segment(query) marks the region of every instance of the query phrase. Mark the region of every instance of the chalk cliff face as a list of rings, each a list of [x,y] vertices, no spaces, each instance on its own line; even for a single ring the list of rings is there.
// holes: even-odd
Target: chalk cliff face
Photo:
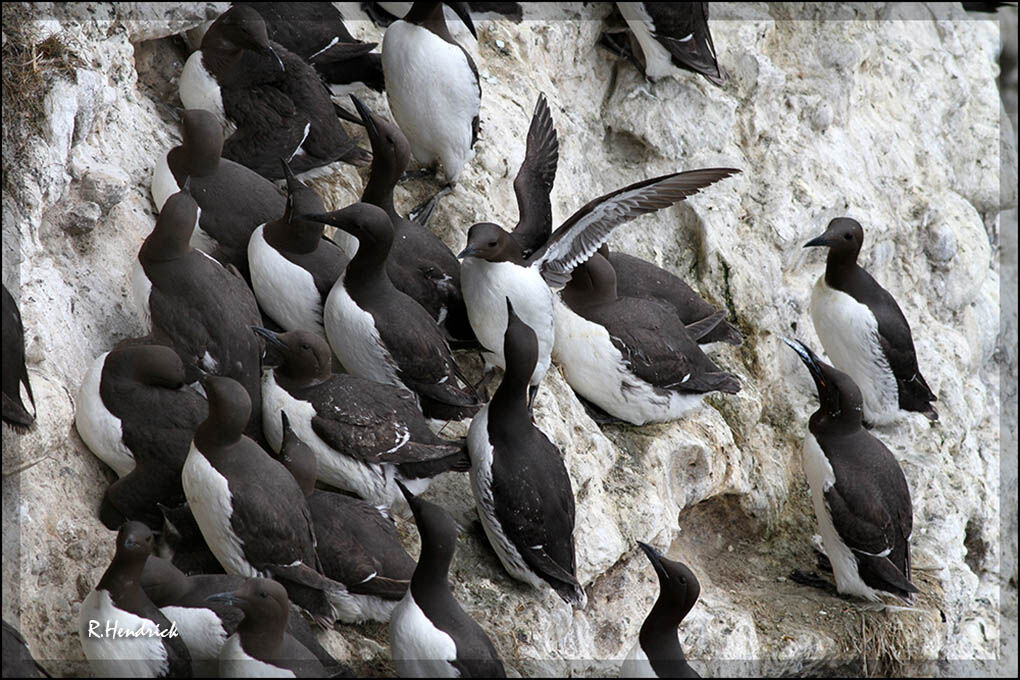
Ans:
[[[717,363],[743,380],[739,395],[710,397],[703,408],[679,423],[641,427],[594,425],[554,367],[536,400],[536,422],[564,452],[577,500],[576,544],[579,576],[590,597],[585,611],[573,611],[550,591],[540,592],[509,579],[478,531],[467,475],[450,475],[436,482],[426,496],[450,510],[463,528],[451,574],[456,596],[490,634],[511,672],[528,673],[615,674],[657,592],[657,581],[635,541],[650,542],[689,564],[702,583],[702,597],[680,630],[691,663],[702,673],[974,673],[984,666],[938,665],[947,662],[993,662],[1016,625],[1016,497],[1000,508],[1000,451],[1015,467],[1001,479],[1015,492],[1016,327],[1000,327],[1000,275],[1008,282],[1015,319],[1016,159],[1014,134],[997,92],[999,25],[952,8],[712,6],[712,33],[729,81],[722,89],[689,72],[652,83],[595,44],[612,11],[608,2],[530,10],[524,23],[481,17],[475,52],[482,80],[482,131],[474,158],[430,225],[456,252],[474,221],[516,222],[513,184],[536,96],[546,93],[559,134],[561,159],[552,198],[556,224],[593,197],[643,178],[707,165],[743,170],[675,208],[635,221],[616,232],[611,245],[674,271],[727,313],[746,335],[745,344],[711,349]],[[143,330],[129,290],[129,268],[155,217],[147,185],[156,159],[178,140],[176,81],[187,55],[174,35],[218,15],[220,3],[134,4],[80,10],[34,7],[35,45],[55,35],[77,58],[73,69],[25,95],[42,102],[42,113],[16,157],[4,148],[3,279],[20,303],[39,418],[28,435],[3,430],[3,612],[20,626],[36,655],[60,673],[86,670],[76,631],[80,603],[110,561],[115,541],[95,515],[111,473],[86,449],[72,426],[77,389],[92,359]],[[825,267],[822,253],[800,247],[841,214],[857,218],[866,230],[861,262],[896,298],[913,328],[920,366],[938,397],[939,423],[915,415],[875,431],[901,462],[913,495],[913,580],[922,591],[912,611],[876,612],[787,581],[791,570],[815,568],[810,539],[816,530],[799,447],[816,400],[809,376],[779,337],[796,336],[821,351],[808,311],[810,289]],[[374,672],[391,672],[385,626],[343,626],[320,637],[337,655]],[[346,165],[313,182],[332,210],[359,197],[367,175]],[[354,3],[340,3],[356,36],[382,39]],[[398,207],[408,209],[434,190],[422,181],[398,188]],[[388,114],[384,96],[366,95],[369,105]],[[417,532],[401,522],[409,548],[417,549]],[[999,598],[1014,614],[999,621]],[[1014,262],[1000,269],[1000,250]]]

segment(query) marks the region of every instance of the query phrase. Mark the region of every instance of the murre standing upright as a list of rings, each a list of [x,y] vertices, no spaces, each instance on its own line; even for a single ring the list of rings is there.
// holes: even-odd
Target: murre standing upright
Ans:
[[[596,252],[589,260],[574,269],[571,279],[560,293],[556,306],[556,330],[553,354],[569,384],[582,397],[614,417],[636,425],[677,419],[699,405],[706,394],[716,390],[732,394],[741,390],[736,375],[721,370],[700,349],[697,340],[712,331],[721,321],[722,311],[688,326],[679,319],[673,307],[658,301],[617,295],[615,268]]]
[[[439,506],[414,496],[401,484],[402,490],[413,512],[421,541],[421,552],[408,591],[392,614],[390,625],[391,654],[400,677],[505,677],[505,670],[492,642],[482,628],[465,612],[454,598],[448,581],[449,569],[456,547],[457,528],[449,514]]]
[[[849,376],[824,363],[803,342],[783,339],[797,353],[810,372],[818,392],[819,408],[811,417],[803,451],[803,462],[826,556],[831,564],[838,592],[879,602],[885,592],[909,601],[918,590],[910,580],[910,540],[912,533],[912,508],[909,488],[901,467],[886,446],[862,426],[862,393]],[[811,585],[819,585],[814,579],[795,572],[794,579]]]
[[[392,250],[387,260],[387,272],[395,287],[418,302],[440,324],[444,326],[452,338],[465,340],[473,338],[460,288],[460,263],[447,246],[422,224],[405,218],[396,211],[393,197],[395,186],[406,169],[410,154],[408,142],[400,128],[372,112],[356,96],[350,95],[366,129],[372,148],[373,157],[370,176],[360,200],[381,207],[389,215],[394,233]]]
[[[2,358],[4,368],[2,388],[2,421],[18,431],[25,431],[35,420],[35,405],[25,361],[24,331],[19,308],[10,292],[4,284],[2,303],[2,333],[3,337]],[[30,413],[25,405],[25,398],[33,407]]]
[[[686,69],[702,75],[715,85],[723,85],[727,76],[718,63],[708,23],[709,2],[616,2],[617,6],[630,28],[631,36],[629,48],[619,44],[613,35],[603,34],[602,43],[611,50],[628,58],[652,81],[673,74],[676,68]]]
[[[400,388],[347,374],[331,374],[331,350],[323,339],[307,331],[296,331],[280,334],[262,328],[255,330],[267,340],[267,353],[263,375],[263,405],[267,439],[274,450],[280,450],[283,438],[280,414],[285,412],[297,435],[314,451],[317,461],[317,477],[327,484],[355,493],[374,504],[403,507],[403,498],[395,484],[397,479],[422,492],[427,488],[432,477],[447,471],[467,469],[469,462],[463,445],[443,440],[433,434],[412,396]]]
[[[141,585],[146,594],[167,618],[175,622],[179,633],[189,650],[195,676],[217,676],[220,651],[229,637],[235,633],[244,615],[241,610],[227,603],[207,600],[209,596],[239,589],[246,583],[246,577],[223,574],[205,574],[187,575],[167,560],[152,555],[147,559],[141,578]],[[288,618],[288,632],[304,645],[328,668],[341,671],[342,666],[317,642],[309,626],[301,615]]]
[[[472,463],[470,475],[479,516],[489,542],[505,568],[514,577],[539,589],[547,584],[566,602],[582,610],[588,598],[576,577],[576,560],[573,536],[575,509],[572,486],[561,452],[531,421],[528,408],[529,382],[538,356],[537,335],[515,315],[511,302],[506,300],[508,322],[504,343],[506,369],[501,383],[492,398],[471,421],[468,440]]]
[[[301,219],[303,214],[324,212],[325,208],[318,194],[295,177],[284,160],[284,171],[287,176],[288,196],[285,211],[280,218],[258,227],[252,233],[247,249],[253,291],[263,311],[285,330],[310,330],[325,337],[322,319],[324,302],[336,280],[343,272],[349,261],[348,250],[353,253],[357,246],[353,238],[341,232],[346,248],[323,236],[324,224]]]
[[[186,109],[182,115],[182,142],[158,159],[153,176],[151,191],[157,211],[161,210],[167,199],[182,189],[186,181],[190,179],[190,193],[202,211],[199,223],[191,237],[192,246],[212,256],[224,265],[233,264],[244,274],[248,271],[246,251],[253,229],[282,215],[287,201],[273,183],[247,167],[221,156],[223,145],[223,130],[215,115],[205,109]]]
[[[829,248],[825,273],[818,279],[812,293],[811,312],[814,326],[823,347],[835,366],[849,375],[859,387],[864,399],[864,420],[870,425],[880,425],[894,421],[902,410],[919,412],[934,421],[939,417],[931,402],[938,400],[920,373],[910,327],[894,298],[856,263],[863,241],[863,229],[857,221],[849,218],[838,218],[831,221],[823,234],[806,243],[804,247],[823,246]]]
[[[243,576],[272,576],[286,582],[296,603],[311,614],[320,625],[331,626],[337,614],[326,596],[332,584],[321,573],[321,566],[315,551],[316,542],[310,514],[302,492],[290,472],[242,433],[251,405],[246,393],[235,380],[207,375],[201,380],[209,401],[209,415],[198,428],[182,473],[182,483],[189,505],[210,549],[228,573]]]
[[[700,585],[694,573],[683,563],[667,559],[653,547],[642,542],[637,542],[651,563],[658,577],[660,592],[656,601],[641,627],[638,640],[627,655],[620,670],[620,677],[696,678],[700,675],[689,666],[678,639],[677,628],[695,604],[700,594]]]
[[[341,160],[357,164],[367,164],[368,156],[348,135],[335,114],[328,90],[314,69],[289,50],[269,40],[264,20],[256,9],[240,4],[229,9],[213,23],[203,37],[201,48],[192,54],[186,63],[179,82],[181,100],[186,108],[199,108],[212,111],[225,127],[235,128],[223,144],[223,156],[248,167],[269,179],[281,179],[280,158],[287,159],[296,173],[301,173]]]
[[[315,489],[318,464],[314,452],[291,430],[285,413],[281,413],[284,435],[278,458],[292,473],[304,492],[311,513],[318,541],[317,550],[325,574],[345,587],[345,591],[331,593],[331,600],[336,607],[341,621],[352,624],[368,620],[388,622],[393,609],[406,592],[415,567],[415,561],[402,546],[395,525],[384,510],[366,501],[343,494]]]
[[[363,42],[353,37],[344,23],[344,17],[332,3],[314,2],[238,2],[233,4],[249,5],[258,11],[265,21],[269,38],[311,64],[327,84],[333,95],[342,95],[359,86],[366,86],[379,92],[383,92],[384,84],[381,55],[372,51],[376,44]]]
[[[387,28],[383,41],[382,56],[388,102],[395,120],[408,139],[413,156],[426,167],[441,163],[448,185],[456,183],[465,164],[473,155],[473,147],[478,137],[481,90],[477,68],[469,55],[451,36],[444,17],[443,3],[416,1],[403,19],[395,21]],[[462,18],[472,34],[476,34],[465,2],[446,2]]]
[[[171,345],[183,361],[189,382],[197,379],[198,370],[237,379],[247,390],[252,403],[260,405],[259,363],[262,350],[261,343],[248,329],[261,324],[261,316],[254,296],[242,278],[207,255],[189,246],[192,233],[200,219],[201,210],[186,188],[168,199],[160,213],[155,226],[140,248],[132,274],[132,287],[137,307],[155,341]],[[250,436],[262,440],[261,409],[257,408],[247,429]]]
[[[357,203],[344,209],[321,215],[309,215],[305,218],[321,221],[353,234],[359,240],[359,248],[343,275],[337,281],[327,299],[324,311],[324,323],[329,344],[347,371],[353,375],[396,386],[417,395],[424,416],[441,419],[460,419],[474,414],[481,405],[472,389],[456,385],[458,381],[466,383],[452,357],[448,343],[436,322],[420,304],[396,288],[389,277],[386,266],[393,239],[393,230],[386,211],[366,203]]]
[[[116,529],[126,520],[141,521],[157,530],[164,520],[157,504],[178,504],[184,501],[180,475],[196,428],[206,417],[206,401],[199,393],[185,384],[185,369],[175,350],[161,345],[127,345],[103,354],[93,362],[82,383],[75,405],[76,429],[90,450],[121,477],[106,490],[100,512],[100,519],[110,529]]]
[[[225,643],[220,651],[219,670],[221,677],[327,677],[326,670],[318,658],[287,631],[290,614],[290,602],[285,588],[275,581],[264,578],[250,578],[237,590],[210,595],[207,600],[228,604],[240,609],[244,615],[236,631]]]
[[[82,603],[79,618],[79,633],[83,651],[95,675],[99,677],[191,677],[191,659],[187,647],[174,630],[173,625],[147,597],[141,587],[141,574],[153,547],[153,532],[141,522],[127,522],[120,529],[117,536],[115,556],[99,582]],[[141,636],[124,635],[126,631],[145,631]]]
[[[637,217],[669,206],[738,171],[726,168],[710,168],[671,174],[638,182],[593,200],[577,211],[555,231],[546,243],[525,259],[516,241],[503,228],[491,223],[477,223],[469,229],[467,247],[459,255],[462,259],[462,289],[472,327],[479,341],[488,352],[486,362],[503,367],[503,338],[506,327],[506,298],[511,299],[516,315],[537,334],[539,349],[538,361],[531,379],[532,401],[539,383],[548,369],[554,340],[554,297],[552,287],[559,289],[567,283],[574,267],[589,258],[609,237],[615,228]]]

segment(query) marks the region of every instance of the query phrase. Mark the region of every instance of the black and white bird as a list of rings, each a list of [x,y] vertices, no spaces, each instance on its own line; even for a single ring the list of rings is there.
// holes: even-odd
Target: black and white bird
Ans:
[[[382,59],[389,105],[395,120],[408,139],[412,154],[424,166],[441,165],[446,183],[455,185],[464,167],[473,155],[473,147],[478,138],[481,90],[477,67],[467,51],[452,38],[444,17],[443,2],[414,2],[406,17],[391,23],[383,38]],[[472,34],[476,35],[466,4],[461,2],[446,3],[462,18]]]
[[[333,95],[341,95],[361,87],[368,87],[381,93],[384,88],[381,54],[372,52],[377,44],[360,41],[353,37],[344,23],[344,16],[332,3],[314,2],[238,2],[232,4],[247,5],[258,11],[266,23],[268,37],[312,65],[326,83]]]
[[[267,342],[266,368],[263,373],[263,405],[267,439],[274,450],[280,450],[283,439],[280,414],[285,413],[297,436],[310,447],[317,457],[317,478],[332,486],[352,492],[377,505],[403,507],[403,498],[396,484],[396,479],[419,491],[425,491],[432,477],[447,471],[468,469],[469,463],[464,445],[440,439],[432,432],[411,395],[399,388],[346,374],[331,374],[331,351],[323,339],[308,331],[294,331],[279,335],[266,329],[257,329]]]
[[[94,361],[85,376],[75,403],[75,422],[78,433],[91,451],[114,470],[120,478],[106,490],[99,516],[108,529],[116,529],[127,520],[142,521],[155,531],[164,521],[157,504],[176,505],[184,501],[180,475],[196,428],[205,419],[207,409],[204,397],[185,383],[185,368],[175,350],[161,345],[127,345],[103,354]]]
[[[214,113],[225,129],[233,129],[223,144],[223,156],[242,164],[269,179],[281,179],[280,158],[287,159],[294,171],[300,174],[340,160],[362,165],[367,164],[368,156],[345,131],[335,114],[328,90],[315,70],[294,53],[269,40],[265,23],[259,12],[249,6],[239,5],[229,9],[211,25],[202,40],[201,48],[192,54],[186,63],[179,82],[180,97],[185,107],[205,109]]]
[[[628,58],[652,81],[674,74],[677,68],[689,70],[700,74],[716,85],[723,85],[727,76],[719,65],[708,24],[709,2],[616,2],[617,7],[630,28],[629,45],[622,45],[615,34],[604,34],[602,41],[610,50]]]
[[[811,416],[803,450],[803,462],[826,556],[831,564],[838,592],[880,603],[883,594],[892,594],[909,601],[918,590],[910,580],[910,540],[912,533],[912,508],[909,487],[900,465],[886,446],[862,426],[862,394],[850,376],[824,363],[803,342],[784,340],[795,350],[810,372],[818,391],[819,409]]]
[[[825,273],[818,280],[812,291],[811,312],[816,333],[834,366],[848,374],[858,386],[863,396],[864,420],[870,425],[883,425],[897,420],[901,410],[919,412],[934,421],[939,417],[932,403],[938,399],[920,373],[910,327],[894,298],[856,262],[863,242],[863,229],[857,221],[849,218],[838,218],[831,221],[823,234],[803,246],[829,248]]]
[[[486,633],[463,609],[453,596],[448,579],[450,565],[456,548],[457,528],[449,514],[439,506],[416,497],[402,486],[405,497],[412,510],[421,540],[421,552],[408,591],[392,614],[389,627],[391,653],[398,675],[405,677],[506,677],[505,670],[492,642]]]
[[[340,244],[324,237],[323,223],[300,219],[303,214],[324,212],[325,208],[318,194],[295,177],[286,162],[283,162],[288,190],[286,209],[279,218],[258,227],[252,233],[247,248],[247,257],[253,290],[261,308],[272,320],[285,330],[311,330],[325,337],[322,319],[324,302],[337,278],[342,274],[358,244],[346,233],[338,232]]]
[[[92,670],[97,677],[190,677],[192,673],[190,655],[184,641],[177,635],[172,623],[149,599],[141,588],[141,575],[154,543],[152,531],[141,522],[127,522],[119,529],[114,558],[97,585],[82,602],[79,618],[79,632],[82,648]],[[142,631],[136,635],[124,634],[128,632]]]
[[[345,587],[346,591],[331,593],[331,600],[337,608],[340,620],[346,623],[358,623],[368,620],[388,623],[394,608],[407,591],[416,563],[402,546],[395,525],[383,509],[366,501],[343,494],[315,489],[318,464],[314,452],[291,430],[285,413],[281,413],[284,435],[278,459],[291,471],[305,495],[311,513],[318,542],[317,551],[326,575]]]
[[[156,554],[172,562],[174,566],[189,574],[220,574],[225,573],[222,566],[210,550],[187,502],[172,507],[160,504],[159,508],[163,516],[163,523],[157,538]]]
[[[275,581],[264,578],[250,578],[237,590],[210,595],[207,600],[231,605],[241,610],[243,617],[235,632],[224,643],[219,656],[219,677],[327,677],[326,670],[321,661],[306,647],[287,632],[290,615],[290,602],[285,588]]]
[[[146,594],[168,619],[176,623],[178,633],[189,649],[195,676],[217,676],[220,653],[228,638],[235,633],[243,617],[242,611],[229,603],[207,600],[209,596],[240,589],[247,581],[245,577],[222,574],[205,574],[187,575],[169,561],[152,555],[148,558],[141,576],[141,585]],[[288,618],[288,632],[311,651],[327,668],[339,670],[343,667],[317,642],[311,629],[301,615]]]
[[[237,382],[227,378],[206,375],[202,380],[209,404],[208,418],[199,425],[182,472],[182,484],[192,513],[210,549],[229,574],[251,577],[272,576],[286,583],[296,603],[311,614],[320,625],[331,626],[337,615],[327,596],[333,585],[321,572],[321,565],[315,551],[316,541],[310,513],[302,491],[289,471],[242,433],[251,408],[247,393]]]
[[[620,677],[683,678],[696,678],[701,676],[688,664],[678,639],[677,628],[696,603],[700,593],[700,585],[694,573],[684,563],[667,559],[652,546],[639,542],[639,546],[649,559],[658,577],[660,590],[658,598],[642,624],[638,640],[627,655],[621,668]]]
[[[25,359],[24,331],[20,311],[12,295],[4,284],[2,303],[2,333],[3,339],[2,358],[4,367],[2,389],[2,421],[18,431],[23,432],[34,423],[36,415],[35,405]],[[26,400],[31,406],[31,413],[26,406]]]
[[[2,620],[2,678],[33,678],[52,677],[33,657],[26,641],[19,631],[5,620]]]
[[[224,265],[233,264],[244,274],[248,272],[247,248],[252,232],[257,226],[277,218],[284,212],[286,200],[273,183],[245,166],[221,156],[223,145],[223,130],[220,122],[212,112],[202,109],[186,109],[182,115],[182,142],[159,158],[153,174],[151,192],[157,211],[161,210],[169,197],[178,192],[189,182],[189,192],[201,209],[200,220],[190,239],[192,246],[212,256]]]
[[[528,406],[529,381],[537,361],[538,345],[535,333],[520,320],[507,299],[508,324],[504,342],[506,369],[501,383],[492,398],[471,421],[468,440],[472,463],[470,477],[479,516],[489,541],[506,570],[515,578],[540,589],[548,585],[566,602],[582,610],[588,598],[576,577],[576,560],[573,536],[575,509],[572,486],[561,452],[531,421]]]
[[[732,394],[741,390],[736,375],[721,370],[698,346],[697,341],[712,331],[721,321],[722,311],[689,326],[683,323],[672,306],[659,301],[618,295],[616,273],[607,259],[595,252],[589,260],[575,268],[571,279],[560,293],[556,308],[555,340],[553,354],[567,381],[578,394],[613,417],[636,425],[677,419],[698,406],[709,392],[716,391]]]
[[[456,340],[469,340],[473,338],[460,288],[460,263],[446,244],[425,227],[423,218],[421,223],[403,217],[396,210],[394,204],[394,189],[406,169],[410,156],[410,149],[407,139],[399,127],[375,114],[352,94],[352,99],[370,140],[373,157],[370,176],[360,200],[382,208],[389,215],[394,233],[392,250],[387,260],[387,272],[395,287],[415,300]]]
[[[488,364],[503,367],[503,337],[506,327],[506,298],[510,299],[517,314],[537,335],[539,351],[537,364],[531,378],[532,396],[549,367],[555,334],[554,289],[562,288],[569,280],[574,267],[587,260],[609,237],[615,228],[637,217],[672,205],[708,186],[739,171],[726,168],[711,168],[671,174],[638,182],[591,201],[576,212],[556,230],[545,244],[525,259],[516,240],[499,226],[491,223],[477,223],[469,229],[467,247],[459,255],[462,259],[462,290],[472,327],[480,343],[488,352],[485,356]]]
[[[252,403],[260,404],[260,374],[261,342],[248,329],[261,324],[261,316],[254,295],[240,276],[189,244],[191,236],[200,219],[201,210],[186,189],[169,198],[161,211],[154,228],[141,246],[132,274],[132,286],[137,307],[155,342],[172,346],[184,363],[189,382],[196,380],[200,371],[230,377],[240,382],[247,391]],[[261,409],[256,409],[248,426],[249,435],[261,441]]]
[[[395,386],[416,395],[425,417],[441,419],[460,419],[474,414],[481,405],[453,359],[448,342],[436,322],[421,305],[395,287],[387,272],[387,263],[393,240],[393,231],[389,217],[381,208],[365,203],[357,203],[346,208],[326,214],[304,216],[334,226],[355,236],[359,242],[359,248],[343,275],[336,282],[326,301],[324,312],[324,323],[329,344],[347,371],[352,375]]]

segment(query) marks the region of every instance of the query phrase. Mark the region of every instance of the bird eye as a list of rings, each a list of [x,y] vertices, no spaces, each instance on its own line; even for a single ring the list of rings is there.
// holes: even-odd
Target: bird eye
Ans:
[[[306,350],[310,349],[310,345],[306,343],[302,343],[301,348],[302,350]]]
[[[497,246],[497,241],[491,241],[488,243],[488,247],[493,247]]]
[[[852,238],[853,238],[851,233],[846,233],[843,237],[847,240],[852,240]]]
[[[264,591],[260,591],[259,593],[259,597],[262,599],[266,599],[268,596],[268,594]]]

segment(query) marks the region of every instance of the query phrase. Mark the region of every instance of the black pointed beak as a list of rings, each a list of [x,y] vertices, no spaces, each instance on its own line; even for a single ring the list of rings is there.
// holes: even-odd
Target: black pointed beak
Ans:
[[[828,243],[827,232],[805,243],[803,247],[805,248],[812,247],[827,246],[830,244]]]
[[[279,334],[271,330],[262,327],[250,326],[250,329],[255,333],[263,338],[270,344],[276,347],[285,348],[288,346],[279,338]]]
[[[211,595],[206,598],[206,601],[213,602],[221,602],[229,605],[236,606],[240,606],[240,599],[232,592],[224,592]]]
[[[190,191],[191,183],[191,176],[187,176],[183,185],[180,190],[184,194],[191,196],[191,189]]]
[[[821,368],[821,361],[805,344],[797,340],[792,340],[784,337],[783,341],[795,351],[807,367],[815,382],[819,395],[820,399],[825,392],[827,392],[830,386],[826,380]]]
[[[474,38],[477,40],[477,33],[470,15],[469,7],[467,2],[447,2],[446,4],[452,8],[457,15],[464,23]]]
[[[373,115],[370,109],[354,94],[349,95],[356,109],[364,124],[369,140],[372,145],[374,151],[379,135],[378,128],[375,123]]]
[[[638,541],[638,545],[646,555],[657,574],[662,578],[668,578],[668,575],[662,562],[662,556],[660,552],[650,545],[643,542]]]
[[[469,245],[463,249],[457,256],[458,259],[462,259],[466,257],[475,256],[477,255],[477,251],[471,246]]]

